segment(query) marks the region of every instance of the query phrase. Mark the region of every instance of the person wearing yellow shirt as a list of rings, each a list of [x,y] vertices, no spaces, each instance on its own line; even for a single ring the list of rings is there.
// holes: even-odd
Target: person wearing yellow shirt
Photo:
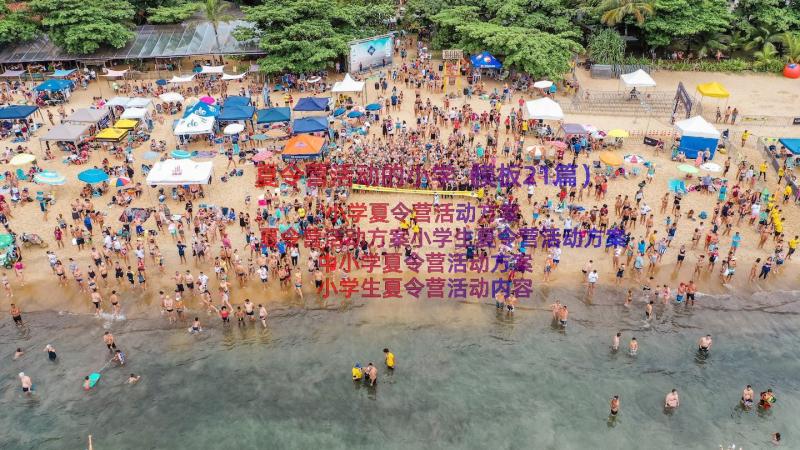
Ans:
[[[742,133],[741,138],[741,147],[744,147],[751,134],[748,130],[746,130]]]
[[[758,182],[763,176],[764,181],[766,181],[767,162],[763,160],[759,167],[759,174],[757,180]]]
[[[383,348],[383,352],[385,356],[385,361],[387,368],[392,370],[395,369],[395,355],[387,348]]]
[[[784,193],[783,204],[786,204],[791,196],[793,192],[791,185],[787,185],[784,190]]]
[[[792,254],[796,251],[797,247],[800,242],[800,238],[796,235],[795,234],[794,238],[789,240],[788,243],[788,247],[789,247],[786,259],[791,261],[791,258]]]
[[[785,175],[785,170],[784,166],[781,166],[778,170],[778,181],[779,185],[782,179]]]
[[[361,381],[363,378],[363,371],[361,366],[360,363],[356,362],[356,363],[352,369],[352,380],[355,381]]]
[[[779,220],[774,222],[774,228],[775,234],[776,236],[780,235],[783,231],[783,228],[782,221]]]

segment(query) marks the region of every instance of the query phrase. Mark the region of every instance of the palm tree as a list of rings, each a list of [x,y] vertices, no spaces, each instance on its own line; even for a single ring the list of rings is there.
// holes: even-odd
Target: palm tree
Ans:
[[[212,25],[217,49],[221,51],[221,50],[218,38],[218,27],[219,23],[223,23],[232,19],[232,17],[224,12],[229,8],[229,4],[219,0],[205,0],[202,6],[206,20],[208,20]]]
[[[755,64],[756,67],[765,68],[771,67],[779,60],[778,56],[778,52],[775,47],[771,42],[766,42],[761,50],[754,52]]]
[[[646,16],[654,14],[654,8],[651,2],[640,0],[604,0],[598,8],[602,11],[601,22],[609,26],[613,26],[623,22],[629,16],[633,16],[637,23],[641,25],[645,22]]]
[[[750,51],[757,48],[762,48],[768,43],[773,44],[780,41],[782,37],[780,33],[769,27],[765,26],[761,26],[757,27],[753,27],[750,33],[750,42],[745,46],[745,50]]]
[[[783,42],[783,56],[787,63],[792,64],[796,64],[800,63],[800,33],[795,33],[787,32],[783,34],[782,44]]]

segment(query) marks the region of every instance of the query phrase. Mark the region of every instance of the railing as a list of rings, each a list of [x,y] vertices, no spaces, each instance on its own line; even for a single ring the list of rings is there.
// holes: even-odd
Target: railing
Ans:
[[[571,100],[562,104],[562,108],[567,112],[575,113],[619,115],[626,116],[641,116],[670,117],[674,104],[674,93],[662,91],[639,92],[637,96],[632,98],[629,91],[625,90],[615,91],[604,91],[580,89]]]

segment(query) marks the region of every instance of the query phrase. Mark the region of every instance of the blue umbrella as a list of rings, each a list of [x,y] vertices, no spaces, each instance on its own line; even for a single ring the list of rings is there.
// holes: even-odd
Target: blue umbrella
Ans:
[[[363,116],[364,115],[362,112],[358,111],[352,111],[347,114],[348,119],[349,118],[358,118]]]
[[[364,108],[368,111],[378,111],[381,109],[381,105],[377,103],[373,103],[369,104]]]
[[[263,141],[268,139],[268,137],[264,134],[257,134],[253,136],[252,139],[256,141]]]
[[[177,159],[187,159],[191,157],[192,155],[191,153],[183,150],[177,149],[172,151],[170,155],[174,158]]]
[[[155,83],[160,86],[164,86],[168,84],[167,80],[161,79],[157,79]]]
[[[101,169],[88,169],[78,174],[78,180],[91,184],[95,184],[108,180],[109,176]]]
[[[344,108],[338,108],[333,112],[333,116],[336,117],[343,115],[346,111],[346,109]]]

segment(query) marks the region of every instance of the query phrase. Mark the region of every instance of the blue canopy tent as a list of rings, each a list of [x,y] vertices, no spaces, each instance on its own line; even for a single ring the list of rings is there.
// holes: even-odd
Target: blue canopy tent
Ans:
[[[294,108],[294,111],[303,112],[323,112],[329,110],[330,98],[305,97],[298,100],[298,101]]]
[[[252,103],[249,97],[241,96],[230,96],[225,99],[222,105],[223,109],[229,106],[248,106]]]
[[[327,117],[309,117],[307,118],[297,119],[292,122],[292,130],[293,134],[309,133],[327,131],[328,129],[328,122]]]
[[[277,108],[262,109],[257,111],[257,124],[267,124],[283,122],[289,122],[291,119],[291,111],[289,107],[275,107]]]
[[[226,121],[252,121],[256,109],[252,106],[244,105],[234,105],[232,106],[224,106],[221,112],[217,118],[217,120],[221,122]]]
[[[782,138],[778,140],[782,145],[794,155],[800,155],[800,139],[796,138]]]
[[[26,118],[38,110],[38,106],[16,105],[0,108],[0,120],[18,120]]]
[[[220,113],[219,107],[215,105],[210,105],[203,102],[199,102],[194,105],[186,109],[183,116],[185,118],[192,114],[195,114],[202,117],[218,117]]]
[[[72,80],[56,79],[50,79],[33,88],[34,90],[39,92],[46,91],[62,91],[74,89],[75,84]]]
[[[473,68],[478,69],[500,69],[503,67],[502,63],[487,51],[485,51],[471,57],[470,58],[471,63]]]
[[[59,69],[54,71],[54,73],[50,76],[57,77],[65,77],[70,75],[76,71],[76,69],[69,69],[65,70],[63,69]]]
[[[684,153],[686,157],[692,159],[697,158],[699,153],[709,149],[711,160],[714,157],[721,134],[713,125],[709,123],[701,116],[696,116],[691,118],[676,122],[675,127],[681,134],[680,144],[678,150]]]

